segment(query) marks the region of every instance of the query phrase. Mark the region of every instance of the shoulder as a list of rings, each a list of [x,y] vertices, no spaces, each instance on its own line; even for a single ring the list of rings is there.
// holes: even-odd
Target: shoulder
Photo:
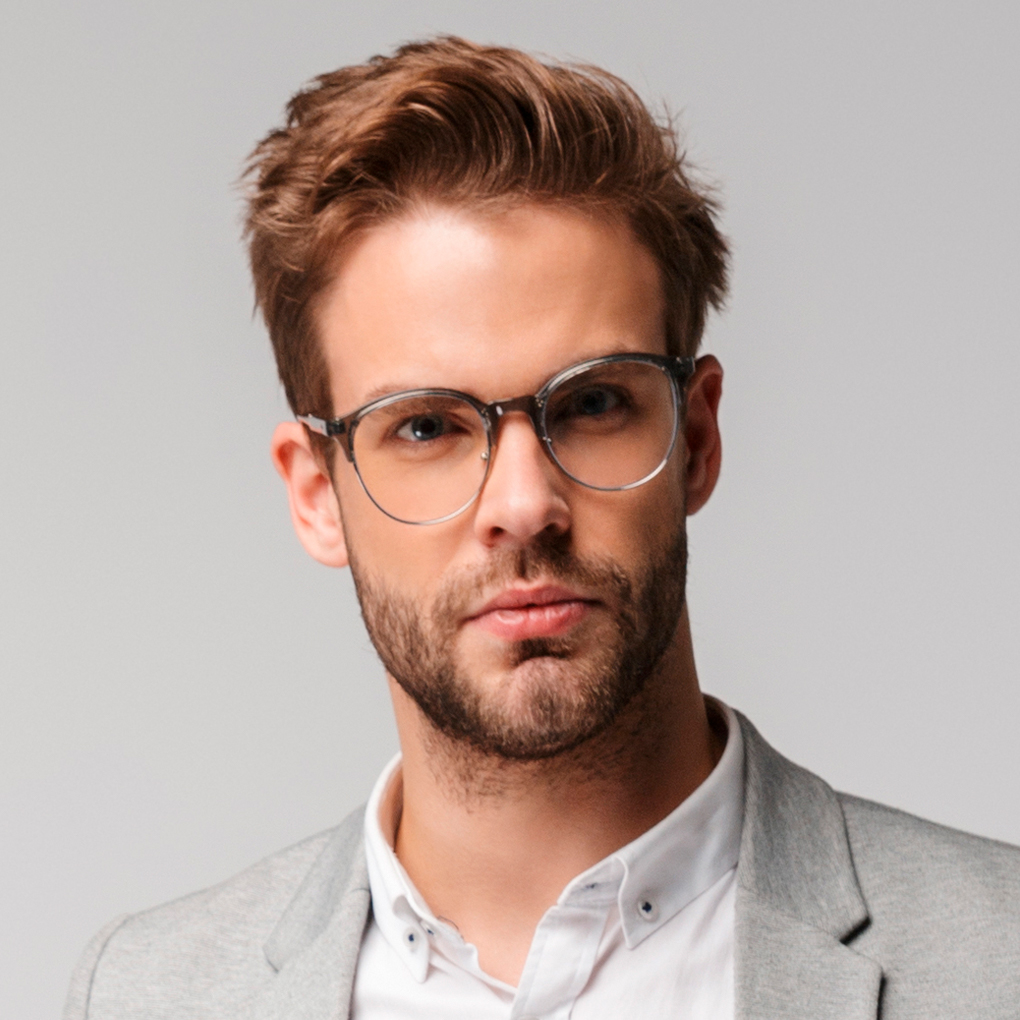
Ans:
[[[321,858],[338,846],[348,847],[355,832],[360,832],[361,812],[357,812],[338,827],[309,838],[268,857],[222,883],[151,909],[117,918],[98,933],[86,949],[74,974],[64,1020],[130,1016],[163,1017],[162,1009],[192,1001],[231,1007],[242,990],[246,996],[270,979],[274,971],[266,956],[265,945]]]
[[[754,963],[757,939],[772,937],[761,919],[791,919],[831,935],[850,950],[872,961],[882,970],[882,1016],[1017,1016],[1015,1006],[1020,1000],[1020,848],[950,829],[895,809],[834,791],[826,782],[775,752],[745,718],[738,715],[745,744],[745,813],[738,876],[746,913],[737,917],[748,962]]]
[[[1020,848],[939,825],[898,810],[839,793],[856,873],[871,919],[854,943],[856,950],[884,962],[888,979],[888,999],[941,989],[948,1002],[963,983],[994,996],[1020,994]]]
[[[839,793],[856,871],[869,903],[906,907],[938,909],[941,916],[976,914],[1009,918],[1020,926],[1020,847],[962,832],[871,801]]]
[[[822,877],[799,898],[802,908],[822,896],[820,882],[845,883],[852,874],[869,906],[901,901],[920,909],[926,904],[996,904],[1005,899],[999,910],[1020,912],[1020,848],[946,827],[893,808],[833,790],[825,781],[777,753],[746,718],[737,713],[745,743],[745,831],[741,848],[742,863],[752,887],[769,887],[768,879],[778,873],[783,889],[801,880],[806,871]]]
[[[1020,886],[1020,847],[975,835],[932,822],[897,809],[844,793],[838,795],[843,810],[852,844],[865,859],[880,861],[883,868],[891,868],[912,860],[914,868],[936,873],[951,883],[966,875],[981,883],[1014,891]],[[900,877],[909,878],[910,869]]]

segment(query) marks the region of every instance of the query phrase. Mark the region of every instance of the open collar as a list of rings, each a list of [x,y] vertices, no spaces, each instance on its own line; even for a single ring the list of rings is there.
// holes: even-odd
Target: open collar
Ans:
[[[737,878],[736,931],[736,1020],[876,1020],[882,979],[880,966],[851,948],[854,935],[868,925],[868,912],[857,880],[842,811],[837,795],[826,783],[777,754],[745,717],[737,713],[744,741],[744,815]],[[276,975],[252,1000],[244,1020],[344,1020],[348,1018],[358,952],[371,907],[363,839],[363,812],[357,811],[337,828],[264,946],[266,958]]]
[[[727,733],[723,754],[708,777],[677,807],[650,829],[573,878],[564,888],[555,906],[607,911],[616,904],[627,949],[634,949],[737,865],[741,833],[744,776],[742,732],[735,712],[714,699],[705,699]],[[365,816],[365,847],[372,894],[374,921],[395,955],[419,984],[427,977],[434,935],[450,953],[462,954],[464,944],[458,933],[434,915],[397,859],[393,847],[403,799],[399,754],[384,768],[369,798]]]

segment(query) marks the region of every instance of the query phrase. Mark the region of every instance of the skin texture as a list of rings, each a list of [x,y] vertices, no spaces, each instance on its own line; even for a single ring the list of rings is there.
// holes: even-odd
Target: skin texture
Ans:
[[[345,457],[337,456],[332,480],[297,423],[281,423],[273,437],[273,460],[287,486],[294,526],[308,553],[327,566],[352,565],[367,621],[387,666],[403,757],[403,786],[395,848],[410,877],[436,914],[454,921],[492,975],[516,984],[539,919],[572,878],[664,818],[705,779],[722,753],[699,692],[683,595],[684,519],[707,502],[718,476],[721,451],[716,417],[723,371],[706,355],[690,383],[683,430],[667,468],[646,485],[625,492],[596,492],[568,480],[547,458],[525,416],[513,413],[502,422],[490,474],[478,500],[463,514],[443,524],[417,527],[390,520],[369,501]],[[557,370],[586,358],[621,352],[665,353],[662,287],[655,261],[623,225],[574,210],[526,205],[495,213],[425,207],[370,229],[344,255],[334,285],[323,297],[318,317],[337,413],[344,414],[379,394],[422,386],[453,387],[486,401],[537,390]],[[436,725],[410,694],[399,650],[401,630],[385,617],[386,604],[399,607],[446,651],[466,692],[486,713],[531,739],[547,738],[543,754],[515,755]],[[654,621],[655,664],[595,722],[583,718],[592,676],[606,677],[606,649],[619,647],[628,610],[648,632],[650,608],[630,606],[606,573],[584,573],[583,565],[604,566],[639,590],[657,564],[673,565],[653,582],[674,608]],[[563,627],[552,625],[566,653],[523,656],[500,622],[515,616],[483,613],[492,600],[509,590],[556,586]],[[549,699],[578,724],[566,739],[551,733]],[[427,669],[414,679],[428,685]]]

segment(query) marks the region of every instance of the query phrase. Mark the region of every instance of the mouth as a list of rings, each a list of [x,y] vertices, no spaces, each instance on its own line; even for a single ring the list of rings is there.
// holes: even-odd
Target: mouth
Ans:
[[[508,589],[486,604],[466,621],[503,640],[514,642],[537,638],[561,636],[573,628],[592,611],[595,601],[566,588],[555,586],[544,586],[535,588],[518,588]]]

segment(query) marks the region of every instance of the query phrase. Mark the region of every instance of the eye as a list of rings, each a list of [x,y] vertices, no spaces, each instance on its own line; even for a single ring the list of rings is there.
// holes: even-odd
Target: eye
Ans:
[[[419,443],[437,439],[453,431],[455,425],[448,418],[436,413],[429,413],[416,415],[407,419],[395,430],[395,434],[398,438],[408,442]]]
[[[582,416],[593,416],[605,414],[615,409],[621,405],[622,401],[619,393],[607,387],[588,387],[574,394],[571,411]]]
[[[586,386],[576,389],[568,394],[564,394],[565,399],[555,408],[554,417],[559,420],[600,418],[624,410],[629,404],[626,394],[617,387],[602,384]]]

